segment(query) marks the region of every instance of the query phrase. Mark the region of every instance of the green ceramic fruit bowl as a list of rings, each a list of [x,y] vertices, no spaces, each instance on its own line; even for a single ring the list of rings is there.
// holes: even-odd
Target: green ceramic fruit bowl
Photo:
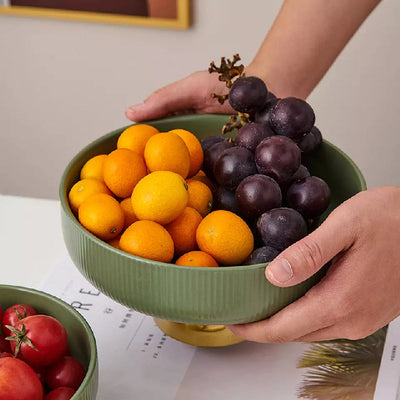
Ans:
[[[13,305],[19,303],[24,303],[30,305],[39,313],[50,315],[57,319],[63,324],[67,331],[70,350],[72,356],[76,358],[82,363],[86,370],[86,375],[81,385],[70,400],[95,400],[98,388],[98,365],[96,341],[93,333],[90,327],[84,318],[71,306],[58,298],[51,295],[34,289],[23,287],[7,285],[0,285],[0,306],[4,310]]]
[[[185,267],[152,261],[128,254],[113,247],[95,237],[81,226],[68,205],[68,191],[79,178],[80,169],[86,161],[97,154],[108,153],[115,149],[118,137],[125,127],[107,134],[92,142],[78,153],[67,166],[62,178],[59,192],[62,208],[62,226],[65,243],[75,265],[88,280],[101,291],[118,302],[145,314],[166,320],[191,324],[208,324],[212,325],[244,323],[263,319],[275,313],[300,297],[312,286],[322,278],[323,270],[297,286],[287,288],[278,288],[269,283],[264,276],[265,265],[237,266],[218,268],[207,268]],[[304,162],[313,174],[325,179],[330,186],[332,193],[331,205],[324,216],[341,203],[358,192],[366,188],[364,178],[355,163],[337,147],[325,141],[322,147]],[[220,134],[222,126],[228,121],[228,115],[188,115],[166,118],[147,122],[162,131],[167,131],[178,128],[189,130],[200,139],[212,135]]]

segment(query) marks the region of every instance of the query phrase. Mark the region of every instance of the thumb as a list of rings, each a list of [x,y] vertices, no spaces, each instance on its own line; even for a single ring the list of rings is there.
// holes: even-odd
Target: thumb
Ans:
[[[177,112],[189,109],[192,105],[191,100],[193,93],[190,89],[187,77],[183,79],[170,84],[152,93],[143,103],[131,106],[124,112],[127,118],[135,122],[159,118],[163,117],[172,112]]]
[[[354,226],[351,222],[349,223],[348,213],[338,209],[336,209],[317,229],[299,241],[290,246],[281,253],[267,266],[265,271],[266,277],[272,284],[282,287],[292,286],[301,282],[313,275],[329,261],[342,251],[348,249],[354,242],[356,236]]]

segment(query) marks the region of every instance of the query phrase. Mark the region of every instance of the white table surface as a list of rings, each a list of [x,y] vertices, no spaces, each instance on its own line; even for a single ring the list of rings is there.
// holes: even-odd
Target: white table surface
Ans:
[[[0,283],[25,286],[38,288],[54,264],[67,253],[62,236],[61,223],[60,202],[56,200],[38,199],[4,195],[0,195],[0,220],[2,229],[0,229],[1,273]]]

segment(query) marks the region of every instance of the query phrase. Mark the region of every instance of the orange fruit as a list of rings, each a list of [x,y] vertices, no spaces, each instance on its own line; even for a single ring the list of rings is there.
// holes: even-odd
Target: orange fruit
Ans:
[[[80,179],[85,179],[90,178],[99,180],[103,181],[103,172],[102,172],[104,160],[106,159],[107,155],[108,154],[102,154],[95,156],[90,159],[85,163],[80,172]]]
[[[211,211],[213,202],[213,196],[211,191],[209,187],[204,183],[200,181],[192,179],[188,179],[186,182],[188,186],[188,190],[189,196],[188,206],[194,208],[204,217]]]
[[[180,175],[184,178],[186,178],[189,172],[190,166],[190,153],[184,141],[177,134],[166,132],[151,136],[145,147],[144,154],[145,162],[150,172],[159,171],[169,171],[174,172]]]
[[[132,193],[132,204],[134,212],[139,220],[149,220],[157,222],[161,224],[166,224],[171,222],[179,216],[187,205],[189,197],[185,180],[178,173],[167,171],[157,171],[149,174],[140,180],[135,187]]]
[[[212,256],[205,252],[201,251],[191,251],[184,254],[176,260],[175,264],[183,266],[206,267],[217,267],[219,266],[216,260]]]
[[[207,176],[203,170],[199,170],[197,174],[191,177],[190,179],[197,180],[206,184],[210,189],[213,194],[214,194],[217,188],[217,185]]]
[[[216,210],[207,215],[200,223],[197,230],[196,235],[197,242],[200,250],[207,252],[216,259],[219,264],[228,265],[239,265],[249,256],[253,249],[254,245],[254,238],[250,229],[244,220],[237,215],[229,211],[223,210]]]
[[[109,189],[104,182],[96,179],[84,179],[79,181],[73,185],[69,192],[69,202],[72,209],[74,213],[77,213],[80,206],[85,200],[95,194],[102,193],[112,195],[112,193]]]
[[[139,154],[143,156],[145,146],[149,138],[155,134],[159,133],[158,129],[152,126],[145,124],[137,124],[129,127],[122,132],[119,137],[117,143],[117,148],[126,148],[134,151]]]
[[[172,260],[174,253],[174,243],[168,231],[161,225],[153,221],[144,220],[142,221],[136,221],[125,230],[121,236],[119,245],[120,249],[134,255],[153,260],[163,262],[169,262]]]
[[[131,196],[133,189],[139,180],[144,177],[147,173],[146,165],[142,156],[131,150],[123,148],[112,151],[106,158],[103,165],[103,175],[104,181],[111,191],[118,197],[125,198]]]
[[[174,242],[175,250],[175,255],[179,256],[185,253],[198,248],[196,240],[196,231],[198,226],[202,219],[202,217],[198,211],[190,207],[186,207],[180,215],[174,220],[165,226],[165,227],[170,234]]]
[[[207,176],[205,172],[201,169],[195,174],[195,175],[191,177],[192,179],[200,177],[205,177]]]
[[[83,202],[79,208],[78,217],[81,224],[89,231],[102,240],[108,241],[118,236],[121,232],[124,226],[124,213],[118,201],[113,197],[107,194],[97,194],[90,197]]]
[[[138,219],[133,209],[132,204],[131,197],[124,199],[120,202],[120,204],[124,212],[125,220],[125,225],[124,227],[125,229],[131,225],[132,223],[137,221]]]
[[[120,236],[118,236],[106,242],[108,243],[108,244],[117,249],[119,249],[119,244]]]
[[[200,142],[198,138],[192,133],[186,130],[182,129],[176,129],[169,131],[176,134],[185,142],[185,143],[189,151],[190,157],[190,167],[188,177],[195,175],[200,169],[202,165],[204,157],[203,150]]]

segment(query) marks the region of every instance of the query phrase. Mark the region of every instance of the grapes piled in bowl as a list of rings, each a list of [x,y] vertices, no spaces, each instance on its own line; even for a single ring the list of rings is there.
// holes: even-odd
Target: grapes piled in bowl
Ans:
[[[238,114],[234,116],[223,114],[200,114],[172,116],[146,122],[164,133],[179,128],[193,133],[201,142],[204,154],[203,170],[213,181],[213,209],[232,210],[248,223],[255,237],[255,247],[245,262],[220,268],[198,268],[150,260],[116,249],[88,232],[79,222],[70,207],[67,194],[79,179],[80,172],[87,161],[96,155],[113,151],[121,134],[127,127],[122,127],[100,137],[80,150],[67,165],[60,183],[60,191],[62,226],[65,243],[72,260],[85,277],[96,287],[111,298],[138,311],[161,319],[189,324],[218,325],[252,322],[267,318],[302,296],[325,275],[325,268],[297,285],[283,288],[271,284],[265,277],[265,265],[286,247],[320,224],[333,209],[366,187],[364,178],[356,164],[340,149],[323,139],[315,124],[315,113],[305,101],[290,98],[280,99],[273,96],[258,78],[243,76],[243,69],[229,62],[219,68],[210,65],[210,72],[220,72],[220,80],[227,82],[228,95],[212,95],[221,102],[229,100]]]
[[[278,98],[268,90],[264,82],[258,77],[241,75],[231,84],[226,85],[230,88],[228,95],[217,96],[221,103],[228,100],[233,109],[238,112],[238,116],[232,116],[230,121],[223,128],[225,134],[234,128],[238,129],[235,139],[220,135],[210,136],[201,140],[204,152],[204,171],[216,184],[214,208],[230,210],[241,216],[251,227],[256,239],[256,248],[244,264],[252,264],[270,261],[280,252],[303,237],[318,224],[318,219],[330,205],[331,191],[327,181],[312,174],[303,163],[303,158],[317,150],[322,145],[322,136],[320,131],[315,125],[315,114],[312,108],[306,101],[294,97]]]
[[[272,285],[265,277],[265,262],[248,265],[225,266],[221,268],[193,268],[149,260],[118,250],[91,234],[80,224],[69,205],[68,194],[74,184],[79,180],[80,172],[84,164],[95,155],[111,152],[115,148],[118,138],[126,127],[121,127],[98,138],[79,151],[67,166],[60,183],[61,216],[63,233],[67,249],[75,265],[94,286],[115,300],[145,314],[172,321],[196,324],[231,324],[255,321],[265,318],[275,313],[301,296],[322,278],[323,273],[319,273],[296,286],[283,288]],[[328,209],[320,216],[319,224],[337,206],[366,187],[362,174],[350,157],[327,140],[323,140],[319,148],[309,154],[302,153],[302,161],[311,174],[322,178],[331,187],[331,199]],[[201,114],[169,117],[147,122],[163,133],[178,127],[194,133],[206,148],[208,136],[219,137],[210,141],[221,141],[226,146],[238,146],[229,142],[226,136],[234,137],[234,132],[221,135],[221,127],[229,120],[229,115]],[[222,207],[222,204],[236,204],[234,192],[217,184],[214,197],[214,207]],[[271,252],[271,248],[258,243],[259,252]],[[246,217],[246,221],[253,221],[252,229],[258,237],[254,224],[258,219]]]

